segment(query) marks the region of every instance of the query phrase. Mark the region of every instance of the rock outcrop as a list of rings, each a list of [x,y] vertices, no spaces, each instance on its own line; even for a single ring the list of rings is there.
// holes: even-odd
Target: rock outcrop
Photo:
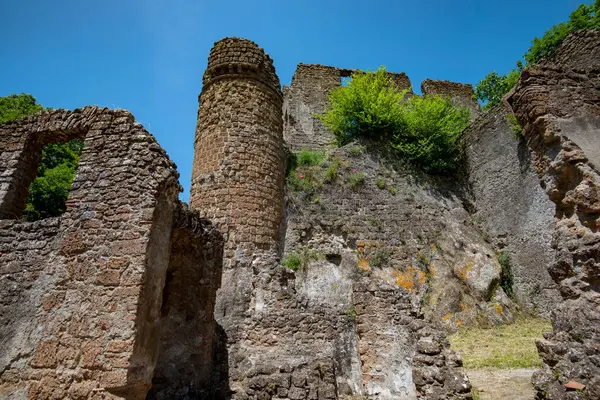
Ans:
[[[548,268],[563,297],[553,316],[553,331],[536,344],[545,364],[544,369],[534,375],[534,382],[540,398],[555,399],[600,399],[600,150],[600,30],[575,33],[566,40],[555,56],[530,67],[524,71],[514,93],[508,100],[523,128],[524,136],[532,153],[532,161],[539,176],[541,185],[555,205],[555,226],[552,245],[557,256]],[[564,385],[571,381],[586,385],[584,390],[568,392]]]

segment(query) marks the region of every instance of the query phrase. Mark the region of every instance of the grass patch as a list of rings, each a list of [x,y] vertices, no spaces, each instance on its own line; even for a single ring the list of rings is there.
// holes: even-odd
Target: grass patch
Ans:
[[[326,183],[330,183],[334,182],[337,178],[339,174],[339,169],[341,165],[342,167],[342,162],[339,157],[334,157],[331,163],[328,167],[325,172],[324,180]]]
[[[325,255],[306,246],[305,246],[296,251],[290,253],[281,261],[281,265],[293,271],[297,271],[301,269],[306,269],[311,262],[320,260],[325,259]]]
[[[366,176],[364,173],[360,172],[354,172],[349,176],[348,180],[348,184],[351,189],[356,190],[363,186]]]
[[[488,368],[507,369],[541,367],[542,361],[538,354],[535,344],[535,340],[542,338],[544,333],[552,330],[551,324],[547,320],[529,317],[520,317],[512,324],[499,326],[495,328],[487,329],[472,327],[463,329],[449,337],[452,348],[462,354],[464,367],[468,369]]]
[[[349,149],[350,153],[351,156],[356,157],[360,156],[362,154],[366,151],[366,147],[362,145],[356,145],[354,146],[353,146]]]
[[[296,161],[299,166],[317,166],[322,164],[326,157],[326,152],[321,151],[300,150],[296,155]]]

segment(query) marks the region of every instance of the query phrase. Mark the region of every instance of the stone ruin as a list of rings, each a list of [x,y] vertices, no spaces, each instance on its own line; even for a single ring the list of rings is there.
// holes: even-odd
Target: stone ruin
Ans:
[[[331,134],[313,114],[323,112],[328,92],[353,71],[318,65],[299,65],[290,86],[281,88],[271,59],[256,43],[231,37],[217,42],[211,51],[200,95],[190,205],[180,202],[177,169],[153,137],[126,111],[95,107],[48,111],[0,126],[0,398],[13,399],[472,399],[460,357],[451,350],[444,334],[464,324],[510,322],[518,308],[553,318],[553,331],[537,344],[545,366],[533,376],[539,399],[600,399],[600,131],[600,31],[588,31],[571,36],[554,57],[527,69],[505,104],[480,114],[469,85],[427,80],[422,83],[423,95],[443,95],[471,109],[473,120],[465,135],[466,166],[461,180],[428,177],[406,166],[398,167],[376,153],[357,155],[350,147],[331,148]],[[34,180],[44,144],[84,138],[84,148],[64,215],[27,223],[22,218],[29,185]],[[284,187],[286,149],[327,149],[340,163],[364,172],[367,178],[359,192],[335,184],[324,186],[318,203],[295,198]],[[326,258],[310,261],[309,267],[294,272],[279,264],[283,254],[307,248],[318,250]],[[498,286],[502,272],[494,253],[500,249],[513,259],[514,294],[511,298]],[[514,139],[506,116],[513,111],[523,127],[524,139]],[[563,384],[571,380],[587,385],[582,392],[567,392]],[[406,74],[391,74],[400,88],[412,89]],[[386,191],[374,182],[383,177]]]

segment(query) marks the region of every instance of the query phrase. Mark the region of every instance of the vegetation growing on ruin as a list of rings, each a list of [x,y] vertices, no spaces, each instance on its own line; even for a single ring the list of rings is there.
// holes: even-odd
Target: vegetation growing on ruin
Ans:
[[[532,368],[541,366],[542,362],[538,354],[535,344],[536,340],[542,338],[544,333],[553,330],[550,322],[544,319],[520,317],[513,324],[507,325],[501,325],[495,328],[485,329],[473,327],[464,328],[449,337],[452,348],[461,353],[465,368],[471,369],[482,368]]]
[[[516,117],[514,113],[509,113],[507,116],[507,121],[511,130],[513,131],[513,136],[515,139],[519,139],[524,136],[523,135],[523,129]]]
[[[513,292],[513,278],[511,262],[509,254],[502,252],[498,252],[498,261],[501,266],[501,280],[500,285],[504,291],[507,295],[512,296]]]
[[[376,72],[355,72],[348,85],[339,87],[330,92],[327,110],[319,118],[334,134],[338,145],[344,145],[360,138],[369,139],[383,144],[394,150],[395,154],[410,161],[430,173],[438,173],[451,172],[459,166],[461,152],[459,144],[462,133],[469,121],[469,113],[467,109],[454,106],[449,99],[438,96],[429,96],[425,98],[414,96],[406,100],[407,91],[400,91],[387,73],[384,67],[380,67]]]
[[[65,143],[52,144],[44,147],[42,151],[42,158],[35,179],[30,186],[24,215],[26,219],[31,221],[49,217],[60,216],[66,209],[66,202],[76,171],[83,145],[83,140],[75,139]],[[31,94],[14,94],[6,97],[0,97],[0,123],[22,118],[41,111],[44,109]]]
[[[554,54],[567,36],[577,31],[584,29],[596,29],[600,28],[600,0],[596,0],[593,4],[580,4],[577,9],[571,13],[568,21],[560,23],[551,27],[541,38],[536,37],[532,42],[532,45],[524,55],[525,65],[533,64]],[[500,104],[502,97],[510,91],[517,83],[524,65],[522,61],[518,61],[516,68],[504,75],[500,75],[495,71],[489,74],[475,86],[475,99],[485,103],[483,108],[488,109]]]
[[[364,183],[366,177],[364,173],[359,171],[353,171],[349,177],[348,180],[348,185],[351,189],[355,190],[358,190]]]
[[[297,271],[299,270],[306,269],[311,262],[321,260],[325,258],[323,254],[307,246],[305,246],[296,251],[291,252],[280,262],[283,266],[293,271]]]

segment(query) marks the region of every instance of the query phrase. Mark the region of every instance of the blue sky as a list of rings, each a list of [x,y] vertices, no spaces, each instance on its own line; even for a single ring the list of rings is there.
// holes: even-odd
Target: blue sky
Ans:
[[[475,84],[490,71],[507,72],[528,48],[532,39],[543,34],[553,24],[563,21],[584,0],[394,0],[379,1],[331,0],[227,0],[102,0],[0,0],[0,34],[3,40],[0,68],[0,96],[23,92],[32,94],[45,106],[71,109],[90,104],[128,109],[158,140],[178,166],[185,189],[181,199],[188,201],[198,96],[209,51],[215,41],[227,36],[246,37],[256,42],[272,56],[282,84],[289,84],[297,63],[317,63],[349,68],[372,69],[384,64],[390,72],[407,72],[417,92],[424,78],[445,79]]]

